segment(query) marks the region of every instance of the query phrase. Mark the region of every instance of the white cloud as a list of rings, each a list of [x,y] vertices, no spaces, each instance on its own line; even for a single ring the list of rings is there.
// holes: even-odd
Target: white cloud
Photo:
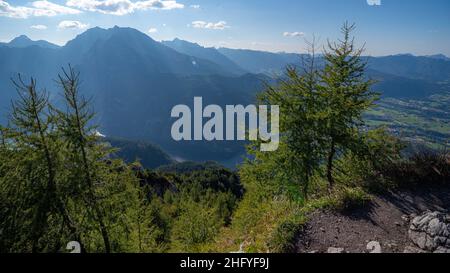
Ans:
[[[70,0],[65,4],[68,6],[73,7],[84,10],[94,12],[99,12],[105,14],[109,14],[116,15],[120,16],[132,13],[139,10],[166,10],[179,9],[184,8],[184,5],[179,3],[174,0],[156,0],[138,1],[134,2],[129,0]]]
[[[302,37],[306,34],[303,32],[285,32],[284,31],[283,36],[288,37]]]
[[[59,23],[58,28],[59,29],[84,29],[88,27],[90,25],[88,24],[84,24],[78,21],[63,21]]]
[[[191,8],[196,9],[200,9],[200,5],[190,5]]]
[[[381,4],[381,0],[367,0],[367,4],[371,6],[380,6]]]
[[[229,27],[225,21],[220,21],[216,23],[201,21],[195,21],[190,25],[195,28],[210,29],[219,30],[223,30]]]
[[[150,28],[148,31],[148,33],[154,33],[158,32],[158,29],[156,28]]]
[[[34,16],[52,16],[61,15],[74,14],[78,14],[82,12],[80,11],[75,9],[60,5],[44,0],[45,1],[36,1],[32,2],[32,6],[34,7],[35,11]]]
[[[78,14],[82,12],[79,10],[56,4],[53,3],[46,0],[42,1],[36,1],[32,2],[30,6],[13,6],[6,1],[0,0],[0,16],[8,17],[13,18],[20,18],[24,19],[33,16],[40,17],[45,16],[50,17],[59,15]]]
[[[47,26],[45,25],[34,25],[30,26],[31,29],[40,30],[46,30],[47,28]]]

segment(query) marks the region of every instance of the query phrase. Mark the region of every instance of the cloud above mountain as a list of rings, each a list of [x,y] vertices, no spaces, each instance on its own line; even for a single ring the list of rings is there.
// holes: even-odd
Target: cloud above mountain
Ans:
[[[82,13],[79,10],[72,8],[60,5],[50,2],[46,0],[42,1],[37,1],[31,2],[30,6],[14,6],[5,1],[0,0],[0,16],[8,17],[13,18],[20,18],[24,19],[30,17],[50,17],[60,15],[72,15]]]
[[[211,22],[199,21],[195,21],[190,25],[195,28],[207,29],[218,30],[223,30],[230,27],[226,24],[228,23],[224,21],[220,21],[216,23]]]
[[[32,29],[39,30],[46,30],[48,27],[45,25],[33,25],[29,27]]]
[[[101,0],[103,1],[95,0],[69,0],[66,4],[67,6],[87,11],[120,16],[133,13],[140,10],[164,10],[181,9],[185,6],[173,0],[153,0],[141,1],[119,0]]]
[[[381,4],[381,0],[367,0],[367,4],[371,6],[380,6]]]
[[[88,25],[90,24],[85,24],[78,21],[70,21],[66,20],[59,23],[58,28],[59,29],[84,29],[90,26]]]
[[[284,31],[283,36],[288,37],[302,37],[306,34],[303,32],[285,32]]]

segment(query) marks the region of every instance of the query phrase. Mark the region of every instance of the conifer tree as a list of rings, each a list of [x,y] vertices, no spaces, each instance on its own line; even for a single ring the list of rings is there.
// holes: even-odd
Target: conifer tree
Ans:
[[[62,134],[69,150],[67,156],[70,160],[71,167],[73,171],[71,177],[73,186],[82,189],[83,198],[86,203],[88,209],[93,209],[92,214],[98,223],[104,243],[105,250],[107,253],[111,252],[110,240],[107,228],[104,222],[104,214],[98,204],[94,186],[95,179],[92,160],[101,160],[101,156],[105,156],[98,150],[93,152],[94,157],[90,160],[87,155],[89,147],[94,148],[96,147],[97,136],[95,134],[94,127],[90,128],[88,123],[92,120],[93,114],[88,110],[89,102],[79,95],[79,73],[76,73],[73,68],[69,66],[69,70],[62,69],[62,74],[58,75],[58,82],[63,91],[64,99],[66,106],[66,111],[56,110],[58,118],[58,128]]]
[[[87,250],[108,252],[119,251],[127,251],[144,252],[151,251],[155,245],[151,240],[151,235],[154,228],[149,221],[146,197],[138,179],[129,166],[119,159],[112,160],[109,155],[114,151],[102,143],[102,139],[98,135],[97,127],[93,122],[94,114],[90,109],[91,103],[80,94],[80,80],[79,73],[69,66],[68,70],[62,69],[62,73],[58,77],[58,82],[63,91],[63,96],[66,106],[64,111],[53,108],[57,121],[57,127],[67,149],[64,157],[66,166],[70,166],[70,170],[67,175],[69,179],[65,182],[73,190],[77,191],[73,198],[77,207],[71,208],[79,219],[88,219],[82,224]],[[100,247],[96,242],[89,243],[96,235],[98,229],[104,246]]]
[[[302,186],[303,197],[307,198],[309,187],[311,177],[320,166],[323,154],[323,150],[322,111],[323,107],[322,102],[322,98],[319,92],[320,86],[320,75],[318,67],[316,63],[316,48],[315,41],[309,43],[309,54],[303,57],[300,69],[296,67],[287,67],[286,74],[286,79],[282,79],[278,85],[274,86],[268,86],[266,91],[260,96],[263,102],[275,105],[280,105],[281,109],[280,127],[282,135],[281,140],[287,145],[286,161],[290,167],[286,171],[290,172],[291,179],[298,181]]]
[[[96,135],[95,126],[91,126],[93,114],[89,110],[89,102],[79,94],[79,75],[70,67],[68,71],[64,70],[58,81],[63,90],[63,98],[66,105],[64,111],[50,105],[46,91],[37,91],[35,79],[26,84],[20,76],[14,83],[17,88],[19,99],[13,102],[13,110],[7,128],[0,127],[0,199],[0,252],[54,252],[65,251],[66,244],[70,241],[78,241],[85,252],[150,252],[158,248],[153,235],[154,227],[148,214],[148,200],[133,169],[121,160],[110,158],[111,149]]]
[[[354,24],[345,23],[341,29],[343,38],[337,42],[332,42],[328,41],[328,45],[324,55],[325,65],[321,78],[322,82],[321,94],[325,102],[324,106],[325,112],[325,119],[324,125],[328,143],[328,149],[326,161],[327,167],[327,178],[330,190],[334,187],[334,183],[333,173],[334,169],[334,161],[340,151],[345,152],[346,149],[350,149],[358,142],[359,132],[363,125],[362,115],[374,102],[377,98],[377,94],[371,91],[371,87],[374,82],[365,77],[365,71],[367,67],[367,63],[363,58],[364,47],[357,48],[354,39],[350,34],[356,29]]]
[[[58,192],[58,185],[56,176],[58,163],[58,146],[53,124],[54,118],[49,110],[48,94],[44,91],[37,91],[36,82],[32,77],[29,84],[25,83],[20,75],[17,80],[13,80],[19,99],[12,104],[11,126],[9,134],[15,150],[16,169],[20,171],[12,176],[21,176],[25,192],[31,196],[19,195],[31,204],[26,207],[21,208],[27,211],[32,211],[29,234],[31,242],[31,252],[38,252],[46,248],[53,247],[47,251],[54,251],[60,248],[59,236],[49,236],[41,243],[43,237],[51,230],[54,223],[61,223],[62,229],[68,229],[70,233],[75,233],[75,227],[65,208]],[[20,199],[15,202],[20,202]]]

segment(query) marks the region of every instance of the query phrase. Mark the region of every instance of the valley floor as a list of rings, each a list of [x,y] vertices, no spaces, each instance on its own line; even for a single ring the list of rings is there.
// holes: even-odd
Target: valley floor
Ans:
[[[298,239],[297,246],[298,252],[326,252],[330,247],[343,248],[345,252],[356,253],[370,252],[365,248],[370,241],[379,241],[383,253],[403,253],[406,247],[412,246],[408,236],[410,216],[414,214],[420,214],[427,210],[450,213],[450,186],[445,187],[419,188],[411,190],[405,190],[374,196],[371,202],[365,207],[342,213],[326,211],[317,211],[311,214],[304,231]]]

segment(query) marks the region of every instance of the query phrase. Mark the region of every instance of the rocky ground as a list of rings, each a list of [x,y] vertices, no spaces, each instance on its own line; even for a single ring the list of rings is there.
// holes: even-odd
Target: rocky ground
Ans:
[[[310,219],[303,232],[298,238],[297,247],[298,251],[303,253],[326,252],[338,253],[342,252],[357,253],[377,252],[390,253],[417,252],[443,252],[450,251],[450,186],[443,187],[419,188],[394,192],[386,194],[373,196],[372,200],[366,207],[346,212],[317,211],[310,215]]]

